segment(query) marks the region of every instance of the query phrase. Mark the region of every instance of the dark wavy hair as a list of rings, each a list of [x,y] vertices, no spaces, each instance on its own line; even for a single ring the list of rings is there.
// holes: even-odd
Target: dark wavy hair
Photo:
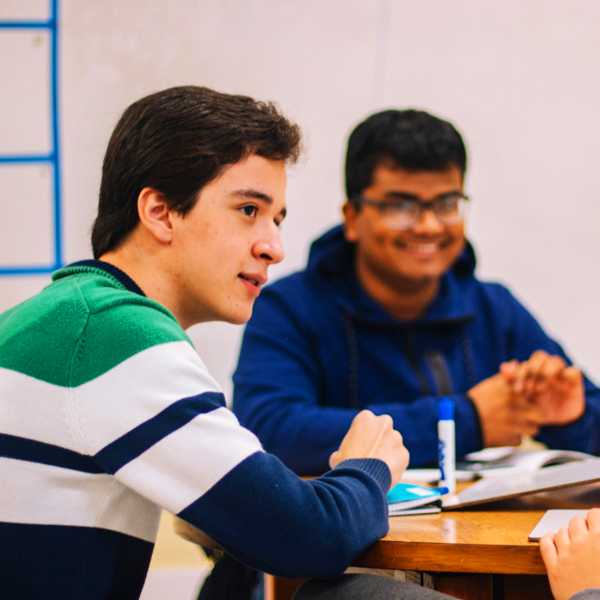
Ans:
[[[247,96],[221,93],[205,87],[184,86],[172,88],[149,95],[137,101],[127,108],[116,125],[109,141],[103,164],[97,217],[93,225],[91,237],[93,253],[96,258],[120,245],[138,223],[137,199],[143,187],[151,187],[161,192],[171,207],[184,215],[193,207],[202,188],[217,177],[226,166],[238,163],[251,154],[288,163],[296,162],[300,153],[301,135],[299,127],[285,118],[274,103],[257,101]]]

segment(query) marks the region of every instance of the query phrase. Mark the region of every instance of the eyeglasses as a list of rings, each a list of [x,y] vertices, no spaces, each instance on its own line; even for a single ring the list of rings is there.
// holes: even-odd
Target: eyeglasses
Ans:
[[[420,221],[425,210],[431,210],[442,225],[457,225],[464,220],[469,197],[459,193],[451,193],[441,195],[428,202],[408,197],[385,201],[376,201],[365,198],[359,195],[355,195],[351,199],[355,204],[372,206],[378,210],[388,227],[396,229],[407,229],[412,227]]]

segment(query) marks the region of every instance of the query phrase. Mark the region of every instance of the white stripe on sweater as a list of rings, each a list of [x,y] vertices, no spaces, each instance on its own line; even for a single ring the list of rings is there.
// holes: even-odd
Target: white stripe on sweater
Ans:
[[[146,497],[150,498],[171,512],[177,514],[205,493],[229,472],[247,457],[263,449],[254,434],[240,426],[235,416],[226,408],[221,408],[209,413],[197,416],[194,420],[162,440],[136,459],[126,465],[115,474],[117,478]]]
[[[210,391],[221,392],[217,383],[208,373],[204,364],[188,342],[172,342],[151,347],[133,356],[97,378],[73,389],[47,383],[21,373],[6,369],[0,369],[0,390],[5,398],[19,398],[11,408],[0,413],[0,432],[56,445],[85,454],[94,454],[132,429],[158,414],[177,400]]]
[[[72,390],[72,406],[75,423],[83,438],[88,452],[93,455],[111,442],[159,413],[178,400],[210,391],[221,393],[218,384],[208,373],[204,364],[191,345],[186,342],[171,342],[149,348],[131,357],[99,377]]]
[[[5,368],[0,368],[0,392],[5,400],[3,404],[3,409],[0,413],[0,432],[12,435],[60,446],[72,450],[79,450],[78,438],[70,425],[70,414],[66,389]]]
[[[16,523],[77,526],[102,528],[124,533],[151,542],[155,541],[161,510],[157,506],[125,487],[112,476],[100,474],[93,475],[47,465],[4,458],[0,458],[0,502],[1,510],[0,521]]]

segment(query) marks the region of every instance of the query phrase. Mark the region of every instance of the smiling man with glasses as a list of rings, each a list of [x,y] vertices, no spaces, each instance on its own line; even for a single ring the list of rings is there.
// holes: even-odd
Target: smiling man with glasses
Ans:
[[[360,408],[391,415],[411,455],[410,465],[416,467],[436,464],[438,403],[441,396],[451,396],[455,402],[456,444],[458,456],[489,446],[519,445],[524,435],[532,435],[550,446],[597,453],[600,449],[600,391],[573,366],[558,343],[547,336],[535,319],[503,285],[480,282],[475,276],[475,252],[465,237],[466,210],[470,201],[463,188],[467,159],[462,137],[451,123],[419,110],[389,110],[371,115],[354,129],[349,139],[346,160],[346,198],[343,223],[313,242],[307,268],[266,288],[257,301],[244,338],[235,378],[234,409],[243,423],[257,434],[265,446],[301,475],[315,475],[326,471],[328,458]]]

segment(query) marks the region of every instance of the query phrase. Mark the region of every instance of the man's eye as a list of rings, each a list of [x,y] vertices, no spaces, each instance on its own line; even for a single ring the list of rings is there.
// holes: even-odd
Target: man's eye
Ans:
[[[447,196],[438,200],[438,208],[445,211],[456,210],[458,206],[460,197],[458,196]]]
[[[247,205],[240,208],[240,209],[246,216],[253,217],[255,216],[257,211],[257,207],[253,205]]]
[[[387,204],[387,212],[398,213],[411,213],[415,211],[416,207],[416,202],[411,200],[402,200],[398,201]]]

